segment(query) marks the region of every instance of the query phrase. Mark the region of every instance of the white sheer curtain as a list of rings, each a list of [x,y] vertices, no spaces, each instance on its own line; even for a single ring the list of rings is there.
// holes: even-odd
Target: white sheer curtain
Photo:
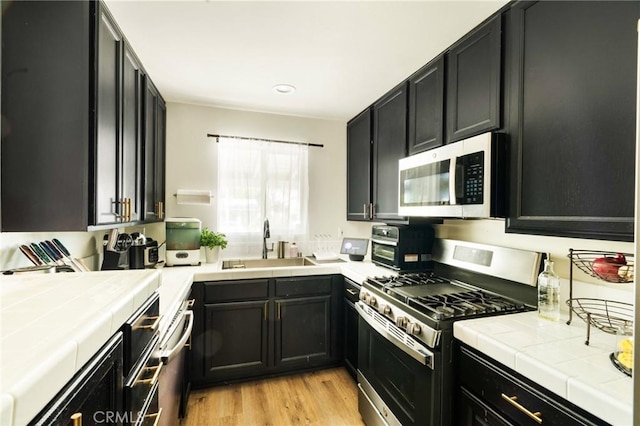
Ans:
[[[304,145],[229,138],[219,138],[218,157],[217,219],[219,231],[227,235],[229,242],[225,255],[260,255],[262,247],[263,222],[265,218],[269,218],[271,238],[270,242],[281,240],[288,242],[306,240],[308,229],[308,146]]]

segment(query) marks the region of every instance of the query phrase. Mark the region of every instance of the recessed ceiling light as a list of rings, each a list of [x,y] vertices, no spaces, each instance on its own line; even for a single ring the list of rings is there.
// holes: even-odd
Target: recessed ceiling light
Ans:
[[[289,94],[293,93],[297,90],[294,86],[287,84],[280,84],[273,86],[273,90],[277,93],[282,94]]]

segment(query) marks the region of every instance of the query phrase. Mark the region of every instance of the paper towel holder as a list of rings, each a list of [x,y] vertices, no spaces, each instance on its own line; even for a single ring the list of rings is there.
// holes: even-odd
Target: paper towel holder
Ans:
[[[179,189],[173,195],[177,200],[177,204],[205,205],[210,205],[211,201],[214,197],[210,190],[197,190],[183,189]]]

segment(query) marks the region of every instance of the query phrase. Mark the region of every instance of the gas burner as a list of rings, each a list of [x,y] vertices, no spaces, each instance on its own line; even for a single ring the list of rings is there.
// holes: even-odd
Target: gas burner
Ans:
[[[450,281],[435,275],[431,272],[412,272],[410,273],[406,273],[394,276],[379,276],[369,277],[368,280],[379,288],[388,288],[408,286],[417,286],[424,285],[445,283]]]
[[[442,320],[450,318],[458,318],[468,316],[476,316],[489,313],[498,312],[519,312],[525,310],[525,304],[479,290],[460,293],[450,294],[443,294],[410,298],[406,301],[409,305],[414,307],[425,314],[436,320]]]

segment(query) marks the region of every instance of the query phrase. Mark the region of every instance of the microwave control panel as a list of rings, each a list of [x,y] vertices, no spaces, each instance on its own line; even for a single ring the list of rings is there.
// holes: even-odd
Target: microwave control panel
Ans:
[[[482,204],[484,196],[484,151],[469,154],[462,157],[460,159],[463,166],[463,173],[462,204]]]

